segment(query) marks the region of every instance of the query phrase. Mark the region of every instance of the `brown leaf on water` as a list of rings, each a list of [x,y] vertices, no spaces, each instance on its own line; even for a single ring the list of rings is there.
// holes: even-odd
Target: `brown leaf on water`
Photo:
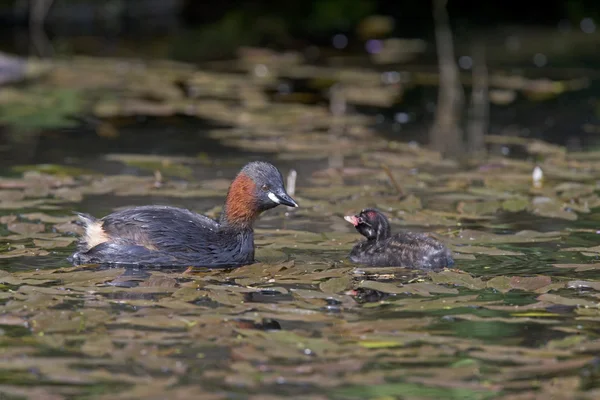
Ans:
[[[516,198],[508,199],[503,201],[501,206],[503,210],[511,212],[517,212],[522,211],[527,209],[529,205],[529,199],[525,197]]]
[[[21,201],[26,197],[26,193],[24,191],[16,190],[0,190],[0,203],[4,204],[5,203],[17,202]],[[1,222],[4,223],[9,223],[7,222]],[[9,217],[11,216],[7,216],[5,217]]]
[[[99,334],[86,336],[86,340],[79,350],[85,354],[94,357],[103,357],[111,355],[115,349],[111,337],[105,334],[101,333]]]
[[[33,233],[24,235],[20,234],[16,234],[10,235],[5,237],[6,240],[15,241],[27,241],[31,239],[50,240],[60,239],[61,238],[59,234],[51,232],[43,232],[39,233]]]
[[[501,363],[508,363],[520,365],[537,365],[544,362],[549,362],[556,356],[561,356],[556,351],[532,352],[522,351],[518,348],[503,346],[492,345],[474,349],[468,352],[469,356],[478,359]],[[568,356],[568,352],[564,352],[563,356]]]
[[[164,276],[157,276],[153,275],[139,283],[139,287],[144,287],[169,288],[175,288],[179,286],[176,279]]]
[[[40,212],[35,212],[33,213],[21,214],[20,217],[27,219],[31,221],[40,221],[46,223],[57,224],[71,222],[75,221],[78,218],[75,216],[55,216]]]
[[[12,222],[7,225],[8,229],[13,232],[24,235],[28,235],[43,232],[45,229],[45,225],[42,223],[38,223],[16,222]]]
[[[524,277],[514,276],[510,278],[510,285],[512,288],[519,289],[527,291],[534,291],[542,288],[551,284],[553,282],[549,276],[543,276],[539,276],[531,277]]]
[[[256,249],[255,254],[256,260],[261,263],[268,264],[275,264],[284,262],[289,260],[289,256],[285,252],[270,248],[266,248],[263,247]]]
[[[6,215],[0,217],[0,223],[3,224],[8,224],[12,223],[17,220],[18,217],[15,215]]]
[[[21,326],[25,327],[29,326],[27,320],[17,316],[8,314],[4,314],[0,315],[0,326],[4,325],[5,326]]]
[[[49,254],[49,252],[41,249],[24,248],[22,249],[17,249],[2,253],[0,253],[0,259],[3,258],[24,257],[37,256],[45,256]]]
[[[486,287],[495,289],[502,293],[505,293],[509,291],[513,288],[511,284],[511,279],[510,277],[502,276],[498,276],[491,279],[486,282]]]
[[[20,287],[19,292],[14,294],[4,306],[4,312],[19,313],[23,312],[23,303],[26,299],[27,305],[27,310],[29,313],[33,313],[37,311],[43,311],[62,303],[62,299],[59,298],[52,295],[47,295],[43,293],[34,293],[30,292],[21,294]]]
[[[98,325],[102,325],[108,322],[113,318],[105,311],[99,310],[89,309],[84,311],[79,312],[64,310],[47,310],[41,311],[30,319],[30,325],[33,332],[38,333],[42,332],[46,334],[62,332],[71,332],[76,333],[88,331]]]
[[[49,287],[44,287],[41,285],[46,285],[49,283],[58,283],[55,281],[45,280],[41,280],[37,281],[35,280],[30,279],[21,281],[22,285],[19,287],[18,292],[33,297],[38,294],[45,294],[55,296],[61,296],[59,298],[63,298],[72,296],[75,297],[84,290],[74,291],[57,286]]]
[[[471,314],[460,314],[453,317],[459,320],[465,320],[475,322],[499,322],[507,324],[520,324],[525,323],[551,325],[556,325],[561,321],[557,319],[551,319],[554,315],[550,313],[543,315],[536,314],[534,317],[529,317],[517,313],[513,313],[508,317],[483,317]],[[538,318],[541,316],[546,318]]]
[[[359,282],[358,287],[368,289],[374,290],[385,293],[394,294],[400,294],[405,293],[404,287],[393,283],[373,281],[369,280]]]
[[[239,306],[244,304],[244,298],[242,294],[238,292],[229,291],[224,288],[220,289],[216,289],[210,290],[208,294],[211,299],[218,303],[229,306]]]
[[[64,389],[50,386],[30,386],[26,387],[21,385],[5,385],[7,384],[1,386],[1,392],[3,396],[7,396],[7,398],[25,398],[31,400],[65,400],[68,395],[73,395],[79,392],[78,388],[74,390],[72,389],[68,390],[69,393],[60,393],[65,391]]]
[[[350,296],[340,294],[328,293],[321,292],[321,291],[305,289],[292,289],[291,292],[295,297],[301,298],[305,300],[316,299],[333,299],[341,303],[348,302],[353,302]]]
[[[379,335],[390,334],[400,331],[418,330],[427,327],[433,319],[433,317],[407,318],[380,319],[370,320],[363,320],[348,322],[342,324],[336,325],[336,329],[341,331],[343,334],[354,335],[358,338],[366,333],[374,333]]]
[[[325,281],[320,283],[319,286],[320,290],[326,293],[341,293],[345,291],[350,288],[352,283],[352,279],[350,275],[346,275],[336,278],[331,278]]]
[[[453,259],[456,260],[475,260],[477,259],[475,255],[473,254],[466,254],[454,253],[453,255]]]
[[[594,185],[585,184],[577,182],[562,182],[554,187],[554,191],[558,194],[560,198],[564,201],[588,195],[593,193],[595,189]]]
[[[593,357],[582,357],[576,360],[568,360],[562,361],[552,360],[536,365],[503,367],[498,375],[493,378],[493,381],[498,382],[509,380],[519,380],[526,379],[529,377],[539,379],[543,377],[551,377],[564,375],[578,370],[593,360]]]
[[[532,200],[532,212],[536,215],[551,218],[555,218],[568,220],[573,221],[577,220],[577,214],[574,212],[569,210],[569,207],[561,202],[545,197],[537,197]]]
[[[586,341],[586,337],[582,335],[574,335],[569,336],[559,339],[551,340],[546,343],[546,347],[550,349],[569,349],[575,347],[580,347],[581,344]]]
[[[597,246],[589,247],[588,248],[584,247],[579,247],[565,248],[559,250],[561,251],[567,252],[576,251],[590,254],[599,253],[600,253],[600,245]]]
[[[200,292],[198,287],[181,287],[175,291],[171,294],[171,298],[181,301],[191,301],[195,300],[199,297],[202,296],[202,292]]]
[[[35,246],[44,249],[65,247],[70,245],[78,239],[71,237],[58,237],[58,238],[47,240],[34,239],[33,242]]]
[[[238,268],[227,274],[228,278],[241,278],[252,277],[260,280],[261,281],[265,281],[275,276],[281,271],[294,267],[294,260],[292,260],[273,265],[266,264],[262,263],[258,263],[245,266]]]
[[[395,299],[388,301],[395,306],[399,306],[395,310],[424,312],[430,310],[444,310],[449,313],[451,309],[467,306],[487,306],[489,302],[477,302],[477,295],[469,295],[467,296],[458,296],[439,298],[414,298],[414,297]]]
[[[99,270],[93,270],[83,269],[79,267],[72,269],[67,268],[63,269],[58,269],[53,271],[43,270],[20,274],[21,277],[26,278],[40,280],[47,279],[56,281],[60,281],[62,286],[69,288],[76,288],[86,287],[90,290],[99,290],[102,288],[97,286],[108,282],[122,275],[124,271],[122,268],[115,268]],[[115,290],[115,288],[107,287],[108,290]]]
[[[550,312],[545,310],[553,305],[552,303],[543,301],[539,301],[537,302],[524,305],[515,305],[493,304],[488,304],[484,306],[490,310],[494,310],[507,311],[513,313],[526,313],[533,310],[536,316],[537,315],[541,314],[545,315]]]
[[[600,269],[600,263],[592,263],[588,264],[552,264],[554,267],[566,269],[571,269],[575,271],[576,272],[581,272]]]
[[[410,294],[428,297],[432,295],[432,293],[439,294],[459,294],[458,290],[454,288],[449,288],[444,286],[426,282],[411,283],[398,286],[397,284],[367,280],[360,282],[359,287],[367,289],[376,290],[384,293],[397,294]]]
[[[248,338],[251,342],[258,341],[267,344],[272,343],[269,347],[274,346],[280,346],[292,350],[292,353],[305,356],[307,353],[307,349],[318,356],[327,356],[327,354],[336,354],[339,350],[341,345],[333,341],[326,338],[317,338],[304,336],[294,332],[281,330],[279,331],[261,331],[245,329],[235,329],[242,335]]]
[[[0,202],[0,209],[11,210],[18,210],[28,208],[47,206],[53,203],[58,202],[46,199],[36,199],[34,200],[8,201],[4,202]]]
[[[451,288],[441,285],[436,284],[429,282],[419,282],[415,283],[408,283],[403,286],[406,291],[406,293],[410,293],[418,295],[428,296],[432,294],[459,294],[459,290],[455,288]]]
[[[114,325],[116,328],[124,325],[132,327],[132,329],[146,328],[168,330],[170,329],[175,330],[184,331],[197,322],[197,319],[193,317],[186,318],[181,316],[166,315],[156,312],[148,314],[149,313],[138,313],[131,315],[122,315],[117,317],[112,320],[107,320],[107,324]]]
[[[481,280],[481,278],[475,278],[467,273],[463,272],[458,272],[447,270],[445,270],[438,273],[428,273],[433,282],[437,284],[445,284],[452,285],[463,286],[469,289],[479,290],[486,287],[486,283]]]
[[[457,211],[462,214],[475,215],[492,215],[497,213],[501,206],[501,203],[498,201],[488,201],[466,202],[463,201],[458,203],[457,207]]]
[[[555,304],[562,305],[570,306],[587,307],[597,307],[598,303],[593,301],[580,298],[574,299],[576,298],[567,298],[559,295],[551,294],[543,294],[537,297],[538,300]]]
[[[84,231],[83,227],[74,223],[68,222],[66,223],[62,223],[54,225],[54,229],[59,232],[62,233],[73,233],[78,235],[82,235]]]
[[[557,281],[545,286],[543,286],[535,290],[532,292],[541,294],[546,293],[553,291],[557,291],[564,288],[567,284],[563,281]]]

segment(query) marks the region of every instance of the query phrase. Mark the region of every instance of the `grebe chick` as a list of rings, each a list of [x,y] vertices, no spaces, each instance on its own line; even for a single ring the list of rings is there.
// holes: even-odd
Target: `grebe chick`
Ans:
[[[366,242],[362,241],[355,245],[350,254],[350,260],[355,263],[373,266],[401,266],[414,269],[429,270],[436,270],[452,266],[454,262],[450,250],[440,242],[427,234],[406,232],[392,235],[390,225],[386,216],[376,209],[364,209],[359,214],[351,216],[344,216],[345,220],[353,224],[358,232],[367,238]]]

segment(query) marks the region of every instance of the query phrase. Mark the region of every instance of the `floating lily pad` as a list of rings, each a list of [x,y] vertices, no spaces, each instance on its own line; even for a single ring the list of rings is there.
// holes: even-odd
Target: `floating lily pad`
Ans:
[[[340,293],[346,290],[351,287],[352,281],[351,277],[347,275],[337,278],[332,278],[325,281],[320,284],[319,287],[323,292],[328,293]]]
[[[439,273],[430,274],[431,278],[434,283],[441,284],[446,284],[450,285],[463,286],[470,289],[482,289],[486,287],[486,284],[481,279],[472,277],[472,276],[466,273],[462,273],[450,271],[443,271]]]

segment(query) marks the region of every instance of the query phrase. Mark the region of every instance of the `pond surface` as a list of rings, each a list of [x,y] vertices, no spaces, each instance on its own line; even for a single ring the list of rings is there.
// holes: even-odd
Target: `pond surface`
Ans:
[[[177,398],[228,399],[499,399],[562,398],[592,399],[600,397],[600,230],[600,154],[585,146],[564,146],[509,134],[485,136],[487,156],[455,161],[428,149],[393,124],[399,103],[385,99],[401,86],[379,84],[382,71],[351,68],[308,67],[289,55],[258,51],[217,72],[181,63],[141,63],[82,58],[38,66],[44,73],[28,84],[3,90],[4,106],[18,104],[24,124],[3,131],[0,189],[0,397],[52,399]],[[263,214],[256,227],[257,263],[234,270],[115,268],[92,265],[73,267],[66,261],[82,228],[75,224],[74,210],[102,216],[122,207],[146,204],[170,204],[217,217],[229,183],[243,164],[253,159],[270,160],[287,176],[292,168],[298,173],[294,197],[301,207],[293,210],[278,207]],[[342,216],[369,206],[378,207],[390,217],[394,230],[432,231],[454,251],[457,269],[427,274],[402,268],[365,268],[350,263],[346,256],[360,237]],[[552,98],[539,108],[548,114],[570,95],[576,129],[593,118],[584,122],[580,105],[595,93],[593,78],[581,92],[541,92]],[[317,92],[321,82],[345,82],[344,102],[353,106],[336,114],[335,99],[288,89],[291,82]],[[531,95],[538,80],[526,78],[517,95]],[[363,91],[377,106],[362,103],[355,91]],[[516,104],[513,110],[534,109],[532,100]],[[73,126],[66,122],[74,115],[84,118]],[[575,81],[564,76],[562,88]],[[55,103],[40,105],[40,97]],[[71,102],[84,94],[85,102]],[[563,136],[552,142],[566,144]]]
[[[596,184],[565,165],[571,155],[553,157],[547,167],[555,170],[541,188],[532,188],[531,164],[507,159],[485,173],[479,168],[433,173],[446,161],[424,158],[420,149],[397,144],[398,163],[414,163],[410,169],[397,166],[393,173],[410,194],[399,198],[380,169],[353,157],[346,160],[345,179],[331,172],[324,161],[283,162],[270,157],[286,175],[292,164],[300,174],[295,196],[302,206],[298,210],[275,209],[264,214],[257,225],[257,264],[233,270],[156,270],[137,268],[71,267],[64,259],[73,251],[75,235],[80,230],[70,212],[77,209],[101,216],[120,207],[142,204],[173,204],[216,216],[229,181],[250,155],[215,157],[207,164],[200,158],[161,158],[170,169],[178,165],[195,179],[165,178],[160,184],[147,169],[132,165],[142,156],[109,156],[95,159],[103,174],[73,170],[46,173],[37,168],[0,180],[2,203],[1,302],[3,392],[15,398],[116,398],[190,398],[211,393],[212,398],[474,398],[511,398],[528,393],[581,393],[582,399],[597,396],[600,276],[596,205],[599,201]],[[400,268],[366,269],[349,263],[346,255],[359,237],[341,216],[367,206],[377,206],[390,214],[395,229],[435,231],[456,253],[458,270],[421,274]],[[600,174],[600,160],[584,162],[586,174]],[[90,159],[80,161],[88,168],[94,164]]]

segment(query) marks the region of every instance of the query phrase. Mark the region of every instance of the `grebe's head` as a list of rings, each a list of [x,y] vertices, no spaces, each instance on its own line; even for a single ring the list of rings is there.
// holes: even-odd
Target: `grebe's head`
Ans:
[[[230,186],[226,202],[224,217],[229,223],[251,223],[261,212],[275,207],[279,205],[285,205],[291,207],[298,207],[298,205],[287,193],[285,189],[282,176],[278,169],[270,163],[257,161],[249,163],[243,167]]]
[[[256,201],[256,205],[261,212],[275,207],[281,204],[291,207],[298,207],[298,205],[287,193],[285,189],[282,176],[280,172],[276,167],[269,163],[265,162],[256,161],[247,164],[241,171],[239,176],[243,174],[252,180],[255,186],[254,191],[254,197]]]
[[[391,229],[388,220],[385,215],[375,209],[369,208],[361,211],[359,214],[351,216],[345,216],[344,219],[353,224],[357,231],[368,239],[371,240],[379,240],[387,238],[391,235]]]

